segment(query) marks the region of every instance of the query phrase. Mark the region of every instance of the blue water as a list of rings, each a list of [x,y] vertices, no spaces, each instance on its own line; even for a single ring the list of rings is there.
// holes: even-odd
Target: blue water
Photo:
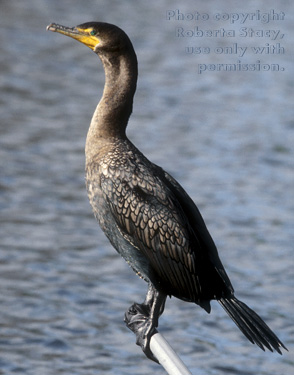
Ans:
[[[165,312],[160,321],[160,329],[194,374],[289,375],[293,373],[293,205],[294,128],[293,104],[293,3],[284,1],[217,1],[212,2],[187,0],[183,5],[179,1],[117,1],[16,0],[0,2],[1,103],[0,124],[0,220],[0,374],[56,375],[117,374],[164,374],[164,370],[144,357],[123,322],[124,311],[134,302],[144,300],[146,285],[135,275],[111,247],[93,218],[84,187],[84,145],[88,125],[103,88],[104,76],[101,64],[90,50],[68,38],[45,31],[47,24],[55,22],[71,26],[91,20],[111,22],[121,26],[130,36],[137,52],[140,72],[137,93],[128,132],[130,138],[150,159],[162,166],[177,178],[197,203],[218,246],[221,257],[236,291],[236,295],[259,313],[291,351],[282,356],[262,351],[248,342],[215,302],[210,316],[194,305],[174,299],[168,301]],[[205,56],[190,55],[183,52],[187,45],[225,46],[228,40],[175,38],[174,31],[180,22],[165,20],[166,10],[180,9],[186,12],[197,11],[201,13],[266,11],[272,9],[284,10],[286,16],[284,22],[264,24],[252,23],[253,27],[263,29],[283,29],[285,54],[261,57],[263,61],[278,63],[286,69],[282,72],[240,72],[210,71],[198,75],[197,64],[226,63],[237,60],[233,56],[209,54]],[[260,41],[248,39],[236,41],[251,48]],[[249,63],[258,59],[251,55],[243,60]],[[219,26],[201,23],[202,28],[215,28]],[[241,25],[233,25],[236,31]]]

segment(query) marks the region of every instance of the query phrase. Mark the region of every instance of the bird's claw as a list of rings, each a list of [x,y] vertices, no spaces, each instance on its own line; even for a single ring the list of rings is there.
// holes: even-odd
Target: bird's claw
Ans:
[[[151,320],[149,315],[150,313],[150,308],[148,305],[135,303],[126,311],[124,320],[126,325],[131,331],[135,333],[136,337],[136,344],[142,348],[142,350],[147,357],[157,363],[159,363],[157,359],[153,354],[150,348],[150,339],[157,331]]]

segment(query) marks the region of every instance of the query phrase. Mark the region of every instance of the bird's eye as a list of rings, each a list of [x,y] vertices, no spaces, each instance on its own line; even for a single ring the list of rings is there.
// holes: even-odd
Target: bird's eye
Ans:
[[[90,33],[91,36],[94,36],[96,34],[95,30],[91,30]]]

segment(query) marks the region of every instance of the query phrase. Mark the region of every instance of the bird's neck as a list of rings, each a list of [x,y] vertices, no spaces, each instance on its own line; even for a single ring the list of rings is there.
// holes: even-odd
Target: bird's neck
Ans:
[[[132,46],[123,54],[117,54],[112,53],[108,55],[107,53],[99,56],[103,64],[105,72],[105,83],[103,95],[93,115],[87,138],[86,151],[96,144],[105,142],[109,139],[118,138],[125,138],[125,132],[128,121],[132,111],[133,99],[135,93],[137,80],[137,59]]]

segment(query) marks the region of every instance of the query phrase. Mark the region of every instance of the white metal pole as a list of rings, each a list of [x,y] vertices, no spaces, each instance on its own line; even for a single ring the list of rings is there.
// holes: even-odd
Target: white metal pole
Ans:
[[[192,374],[185,365],[166,340],[160,333],[156,332],[151,338],[150,343],[150,348],[153,354],[158,360],[161,365],[162,365],[169,375],[192,375]]]

